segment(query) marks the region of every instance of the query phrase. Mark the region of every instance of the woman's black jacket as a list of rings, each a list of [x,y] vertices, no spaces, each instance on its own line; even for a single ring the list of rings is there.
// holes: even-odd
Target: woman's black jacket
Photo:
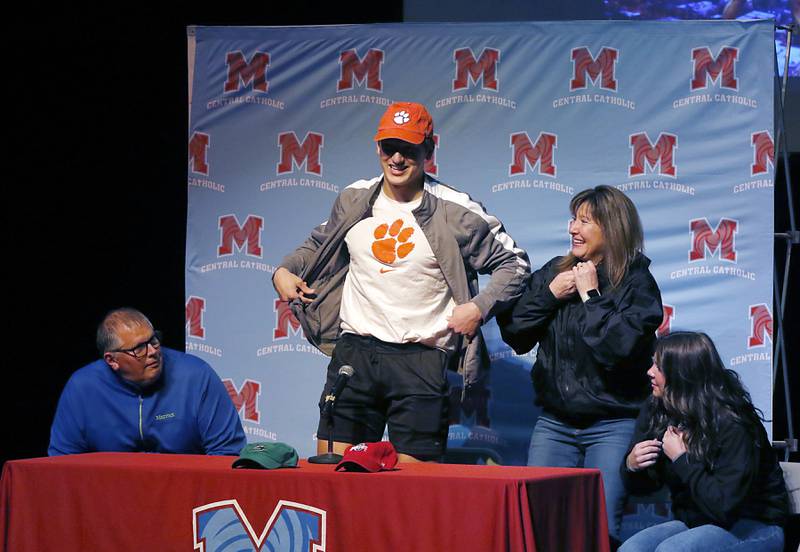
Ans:
[[[578,427],[585,427],[600,419],[635,418],[650,389],[646,373],[652,362],[657,329],[663,319],[661,296],[655,280],[648,269],[650,262],[643,254],[634,259],[620,284],[612,289],[601,265],[598,269],[600,297],[594,297],[583,303],[577,293],[567,300],[557,300],[548,287],[557,274],[555,267],[561,257],[554,258],[532,275],[526,291],[513,308],[497,317],[503,339],[519,354],[529,352],[538,342],[539,348],[531,374],[537,402],[549,414]]]

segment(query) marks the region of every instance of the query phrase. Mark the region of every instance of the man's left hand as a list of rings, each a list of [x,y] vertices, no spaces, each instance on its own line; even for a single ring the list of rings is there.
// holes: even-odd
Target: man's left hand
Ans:
[[[472,302],[468,302],[464,304],[458,305],[454,308],[452,313],[448,318],[448,327],[456,332],[471,338],[475,335],[481,323],[482,319],[481,313],[478,307]]]

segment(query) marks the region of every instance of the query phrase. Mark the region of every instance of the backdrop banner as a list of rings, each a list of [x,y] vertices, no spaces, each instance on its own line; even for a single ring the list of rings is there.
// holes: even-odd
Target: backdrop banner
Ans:
[[[574,193],[599,184],[614,185],[632,197],[642,217],[651,269],[662,290],[665,314],[659,334],[678,329],[705,330],[714,340],[728,366],[739,371],[757,406],[771,418],[772,269],[773,265],[773,23],[769,21],[690,21],[674,22],[587,21],[577,22],[391,24],[296,27],[193,27],[189,29],[190,109],[186,270],[186,351],[208,360],[224,380],[250,440],[290,442],[304,457],[314,453],[318,406],[328,359],[305,340],[296,320],[271,287],[271,276],[283,256],[303,242],[313,227],[327,219],[336,194],[353,181],[380,174],[373,138],[380,115],[393,100],[423,102],[434,117],[437,147],[426,172],[470,194],[503,222],[510,235],[530,254],[533,270],[569,249],[568,204]],[[536,351],[519,357],[501,341],[494,320],[483,326],[492,359],[491,376],[462,397],[460,377],[452,375],[450,455],[468,461],[525,464],[531,431],[538,415],[529,378]]]

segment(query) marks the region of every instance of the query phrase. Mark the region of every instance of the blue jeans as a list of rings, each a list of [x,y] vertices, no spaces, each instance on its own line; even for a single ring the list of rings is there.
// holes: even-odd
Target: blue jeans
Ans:
[[[634,432],[635,420],[626,418],[620,419],[601,420],[586,428],[578,429],[542,414],[538,419],[531,438],[528,460],[529,466],[573,467],[595,468],[600,470],[604,485],[609,533],[612,538],[618,539],[619,532],[626,496],[626,491],[619,472],[620,466]]]
[[[656,525],[643,530],[630,537],[617,552],[666,552],[670,551],[693,552],[715,552],[724,551],[747,552],[782,552],[784,545],[784,536],[783,529],[776,525],[770,525],[750,519],[740,519],[728,530],[712,525],[704,525],[689,529],[683,522],[675,520]]]

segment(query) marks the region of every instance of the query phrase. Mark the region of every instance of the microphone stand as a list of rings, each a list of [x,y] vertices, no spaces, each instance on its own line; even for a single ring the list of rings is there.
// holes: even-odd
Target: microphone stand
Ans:
[[[335,399],[327,413],[328,436],[327,452],[323,454],[319,454],[308,458],[308,463],[321,464],[337,464],[342,460],[343,456],[333,452],[333,429],[334,425],[333,416],[333,408],[335,408]],[[323,405],[323,415],[325,412],[325,405]]]

